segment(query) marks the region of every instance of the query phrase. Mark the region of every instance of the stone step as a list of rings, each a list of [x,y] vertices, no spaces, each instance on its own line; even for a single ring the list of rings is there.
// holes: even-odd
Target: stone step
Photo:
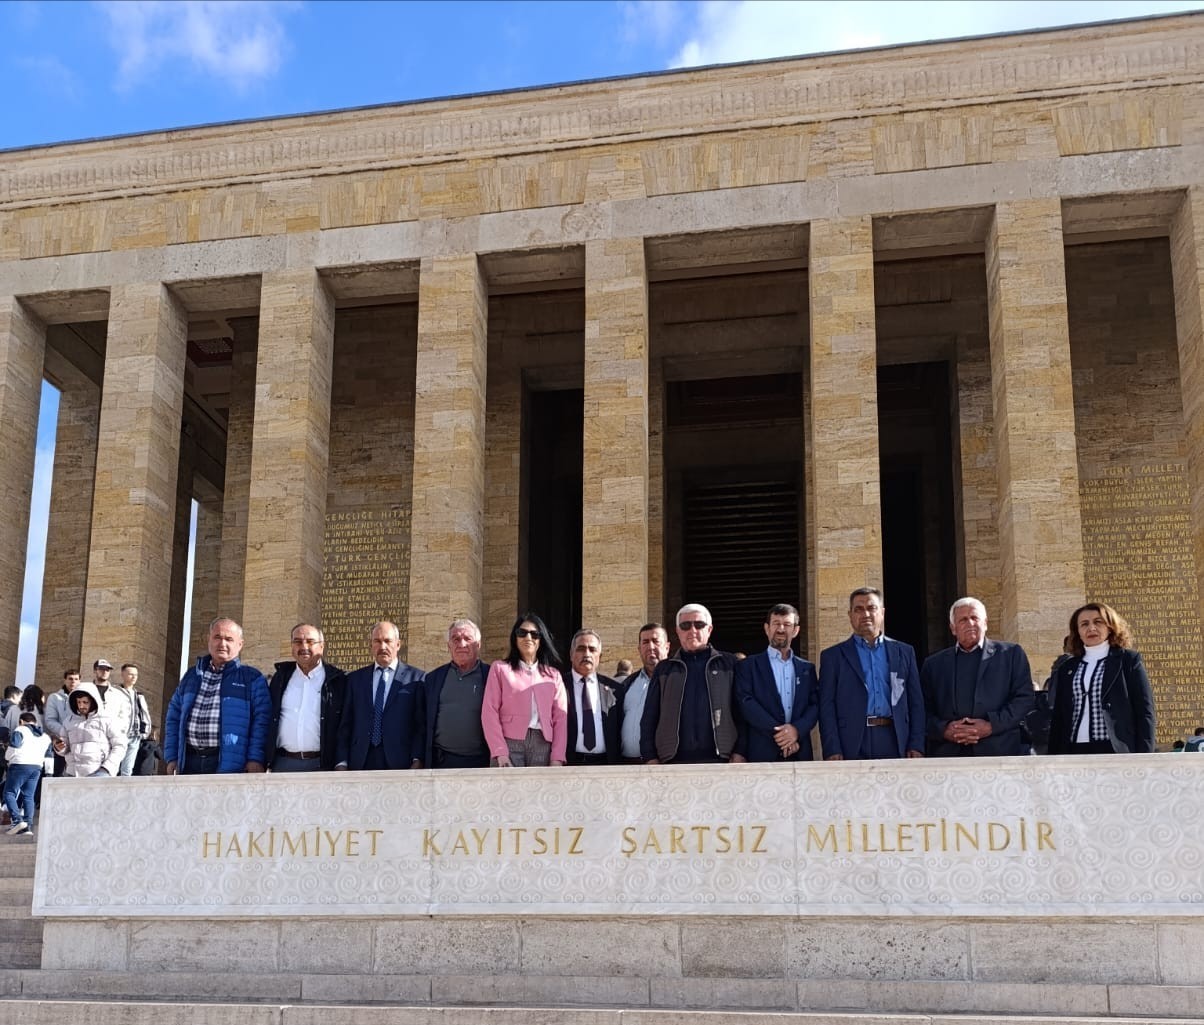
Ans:
[[[1006,1015],[936,1016],[869,1014],[797,1013],[603,1009],[418,1007],[389,1005],[297,1005],[262,1003],[129,1002],[52,1001],[0,998],[0,1025],[191,1025],[198,1022],[207,1025],[378,1025],[1160,1025],[1166,1019],[1154,1018],[1043,1017],[1021,1018]]]
[[[719,1011],[761,1015],[772,1013],[805,1019],[810,1015],[947,1015],[1032,1016],[1044,1019],[1141,1017],[1204,1021],[1204,986],[986,983],[939,981],[879,982],[848,980],[803,980],[457,975],[453,976],[254,973],[199,971],[165,972],[149,968],[141,972],[109,972],[85,970],[0,970],[0,995],[52,1001],[86,996],[97,1001],[232,1001],[281,1004],[373,1004],[416,1007],[552,1007],[600,1010],[617,1006],[628,1010]]]

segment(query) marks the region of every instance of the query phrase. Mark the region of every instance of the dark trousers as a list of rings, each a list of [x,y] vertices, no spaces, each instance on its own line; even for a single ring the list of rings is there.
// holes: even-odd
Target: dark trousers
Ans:
[[[1067,754],[1077,755],[1088,754],[1111,754],[1116,753],[1110,741],[1091,741],[1083,743],[1071,743],[1065,752]]]
[[[272,764],[272,773],[291,772],[312,772],[321,770],[321,758],[304,759],[291,756],[280,750]]]
[[[869,759],[898,758],[902,756],[899,747],[895,729],[893,725],[865,727],[860,755],[860,759]]]
[[[188,749],[185,753],[183,764],[177,771],[181,774],[216,774],[218,769],[220,753],[204,754],[199,753],[194,749]]]
[[[444,769],[449,768],[484,768],[489,766],[489,755],[487,751],[477,755],[460,755],[435,746],[433,755],[434,761],[432,768]]]
[[[388,770],[390,767],[387,762],[384,750],[382,745],[369,746],[367,751],[363,768],[365,770]]]

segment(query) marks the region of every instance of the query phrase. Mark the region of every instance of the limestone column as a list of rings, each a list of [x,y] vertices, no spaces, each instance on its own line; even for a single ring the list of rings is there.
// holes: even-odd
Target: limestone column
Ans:
[[[1204,597],[1204,188],[1195,187],[1188,190],[1172,222],[1171,239],[1171,254],[1186,452],[1190,491],[1195,563],[1200,592]],[[1204,605],[1199,614],[1204,623]]]
[[[583,624],[599,630],[605,646],[615,652],[630,648],[648,610],[649,407],[648,398],[648,292],[643,238],[587,241],[585,276],[582,610]]]
[[[965,593],[979,598],[991,613],[1000,614],[1000,558],[997,505],[998,477],[995,451],[990,346],[986,333],[975,332],[959,336],[956,369],[960,482],[958,508],[961,521],[962,550],[959,554],[959,574],[965,581]]]
[[[151,691],[175,677],[178,666],[164,667],[175,528],[176,496],[187,329],[185,310],[173,294],[160,282],[113,286],[111,296],[99,424],[82,661],[89,663],[102,655],[115,663],[137,661],[144,686]]]
[[[464,616],[480,622],[482,608],[485,489],[485,434],[488,297],[476,254],[423,259],[420,269],[415,399],[410,572],[407,621],[402,646],[410,663],[431,669],[447,659],[446,628],[453,617]]]
[[[208,625],[219,613],[219,577],[222,557],[223,505],[222,495],[198,478],[197,517],[194,550],[194,567],[188,649],[189,656],[194,657],[207,649]]]
[[[485,479],[489,501],[486,509],[483,578],[483,651],[493,655],[505,655],[509,629],[517,612],[520,567],[522,426],[523,385],[521,367],[501,364],[501,352],[491,351],[487,379]]]
[[[664,542],[665,528],[664,505],[664,385],[662,360],[650,360],[648,368],[648,423],[648,489],[647,518],[648,558],[647,581],[647,621],[663,621],[669,613],[664,608]],[[631,638],[624,638],[625,646],[630,648]]]
[[[100,406],[100,386],[68,361],[58,360],[52,377],[60,390],[46,541],[46,553],[88,553],[90,545]],[[56,685],[65,670],[80,667],[88,567],[86,556],[72,558],[48,557],[45,564],[38,638],[37,679],[43,687]]]
[[[987,237],[986,256],[995,453],[998,478],[998,529],[1001,558],[1001,607],[992,634],[1020,643],[1036,662],[1060,651],[1069,613],[1083,599],[1084,585],[1082,538],[1062,226],[1060,200],[1053,198],[999,204]]]
[[[13,297],[0,298],[0,421],[4,426],[4,442],[0,446],[0,504],[5,514],[0,519],[0,579],[6,583],[0,591],[0,679],[8,683],[15,680],[20,631],[20,623],[38,419],[45,352],[46,327],[42,322]]]
[[[814,540],[815,564],[809,575],[814,601],[814,646],[817,651],[849,636],[848,593],[861,586],[883,586],[882,541],[878,429],[876,331],[872,226],[869,216],[811,222],[808,266],[810,349],[808,420],[810,471],[807,488],[808,532]],[[886,595],[888,632],[890,595]]]
[[[233,330],[229,413],[227,427],[226,468],[223,495],[220,570],[216,608],[212,612],[242,620],[251,474],[252,440],[255,410],[257,346],[257,321],[253,318],[237,318],[230,323]]]
[[[289,651],[289,631],[300,620],[316,621],[320,616],[329,444],[330,404],[335,313],[332,299],[313,267],[265,274],[262,280],[257,355],[242,621],[246,639],[244,659],[264,670]]]

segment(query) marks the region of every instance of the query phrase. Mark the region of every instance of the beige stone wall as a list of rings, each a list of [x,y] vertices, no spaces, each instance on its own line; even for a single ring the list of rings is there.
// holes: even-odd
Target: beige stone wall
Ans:
[[[229,410],[227,417],[225,474],[223,489],[219,584],[215,602],[208,606],[209,622],[220,614],[241,621],[243,615],[250,495],[253,430],[255,410],[258,321],[253,318],[238,318],[232,324],[232,353],[230,377]]]
[[[808,277],[810,308],[809,436],[811,461],[807,499],[808,529],[814,538],[816,559],[810,584],[815,594],[815,630],[821,649],[842,639],[849,634],[848,593],[861,586],[882,586],[882,540],[877,412],[876,344],[872,229],[869,217],[811,223]]]
[[[998,635],[1014,639],[1029,652],[1059,652],[1064,632],[1058,621],[1080,602],[1084,586],[1078,471],[1075,459],[1075,428],[1067,318],[1061,206],[1056,201],[1038,200],[999,204],[987,241],[987,271],[996,463],[999,483],[999,532],[1002,557],[1002,604]]]
[[[1112,604],[1134,629],[1134,646],[1143,653],[1155,692],[1159,741],[1168,745],[1204,722],[1204,642],[1200,632],[1198,578],[1190,539],[1192,530],[1169,245],[1162,239],[1072,247],[1067,250],[1067,280],[1086,589],[1087,598]],[[1056,651],[1034,659],[1044,673]]]
[[[411,662],[430,669],[446,660],[446,627],[453,617],[481,618],[485,491],[484,440],[487,333],[487,290],[475,254],[424,261],[420,273],[418,336],[415,382],[414,459],[407,646]]]
[[[347,669],[370,662],[369,631],[375,619],[392,618],[405,630],[408,602],[417,305],[411,302],[339,312],[336,324],[330,422],[330,472],[327,486],[322,616],[329,660]]]
[[[334,324],[333,300],[312,268],[264,276],[262,284],[255,386],[255,411],[251,463],[243,622],[247,640],[244,659],[263,668],[289,652],[289,631],[295,623],[320,616],[329,446],[331,374]]]
[[[186,319],[180,301],[158,281],[112,288],[101,401],[87,589],[81,661],[91,664],[98,657],[138,663],[151,691],[166,676],[165,655],[175,537],[178,463],[184,376]]]
[[[590,625],[614,649],[623,645],[643,621],[648,605],[648,496],[649,492],[648,299],[643,240],[638,238],[587,243],[585,301],[582,598],[582,625]]]
[[[67,668],[80,668],[88,566],[87,558],[62,558],[58,553],[89,551],[92,520],[93,480],[95,473],[101,388],[66,358],[55,361],[54,381],[60,389],[49,512],[35,679],[44,690],[53,690]]]

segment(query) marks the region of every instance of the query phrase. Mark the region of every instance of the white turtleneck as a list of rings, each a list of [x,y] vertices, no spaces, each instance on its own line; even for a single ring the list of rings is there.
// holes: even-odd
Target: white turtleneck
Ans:
[[[1084,664],[1083,669],[1084,705],[1075,739],[1075,743],[1087,743],[1091,741],[1090,733],[1091,701],[1100,699],[1100,694],[1092,690],[1091,683],[1098,663],[1107,657],[1111,646],[1107,640],[1096,645],[1085,646],[1083,660]]]

